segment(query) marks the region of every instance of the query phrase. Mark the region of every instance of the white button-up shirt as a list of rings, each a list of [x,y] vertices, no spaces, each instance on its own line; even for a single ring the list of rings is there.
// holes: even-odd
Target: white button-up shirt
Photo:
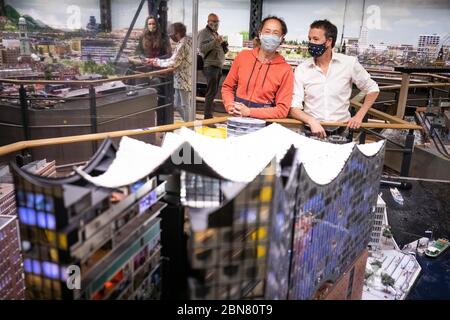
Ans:
[[[319,121],[346,121],[350,119],[349,106],[353,83],[365,94],[372,92],[380,92],[377,83],[371,79],[370,75],[362,66],[355,57],[333,52],[331,61],[326,74],[314,63],[314,58],[310,58],[298,66],[295,71],[295,78],[292,108],[300,108],[306,113]]]

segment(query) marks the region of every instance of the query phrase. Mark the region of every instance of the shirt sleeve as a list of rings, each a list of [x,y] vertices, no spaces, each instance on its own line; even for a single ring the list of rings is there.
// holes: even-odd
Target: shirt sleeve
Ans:
[[[179,44],[176,48],[171,57],[167,59],[157,59],[155,60],[155,64],[160,67],[165,68],[173,67],[176,68],[180,65],[182,58],[180,54],[181,51],[180,48],[182,45],[183,44]]]
[[[222,85],[221,93],[225,109],[228,112],[227,106],[231,103],[235,101],[235,92],[237,88],[239,79],[239,73],[240,59],[241,61],[240,55],[242,54],[238,54],[232,63],[229,71],[227,76]]]
[[[352,72],[352,80],[358,88],[360,90],[365,94],[367,94],[373,92],[378,92],[380,91],[378,86],[376,82],[372,79],[370,75],[358,61],[355,57]]]
[[[302,70],[300,66],[299,66],[295,69],[294,76],[294,84],[292,101],[291,108],[299,108],[303,111],[304,91],[304,85],[302,80],[303,76],[302,74]]]

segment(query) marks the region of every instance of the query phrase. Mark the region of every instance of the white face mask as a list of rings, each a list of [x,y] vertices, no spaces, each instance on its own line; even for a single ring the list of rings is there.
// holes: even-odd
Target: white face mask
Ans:
[[[281,43],[282,39],[279,37],[275,35],[271,35],[261,34],[260,36],[261,46],[265,51],[269,52],[273,52],[278,48]]]
[[[156,25],[148,25],[148,30],[151,32],[155,32],[156,30]]]

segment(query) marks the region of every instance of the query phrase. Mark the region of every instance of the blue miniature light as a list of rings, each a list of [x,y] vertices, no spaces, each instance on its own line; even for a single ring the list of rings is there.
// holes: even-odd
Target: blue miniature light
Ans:
[[[37,260],[32,260],[33,272],[34,273],[40,275],[42,270],[41,271],[41,266],[39,261]]]
[[[43,273],[46,277],[54,279],[59,279],[59,268],[57,264],[45,261],[42,264],[43,269]]]
[[[35,208],[38,210],[44,210],[45,206],[44,205],[44,195],[42,194],[36,194],[35,197]]]
[[[29,273],[33,272],[32,271],[32,263],[30,259],[24,259],[23,266],[24,264],[24,270]]]
[[[21,223],[29,225],[36,225],[36,214],[35,210],[23,207],[19,207],[18,211],[19,213],[19,219]]]
[[[56,220],[54,215],[48,213],[47,215],[46,213],[47,223],[47,228],[53,230],[57,229],[56,228]]]
[[[49,196],[45,196],[45,211],[48,212],[54,212],[54,203],[53,198]]]
[[[32,208],[34,208],[34,194],[32,193],[27,192],[26,195],[26,199],[27,207]]]
[[[37,214],[37,225],[42,228],[46,228],[46,216],[45,212],[39,211]]]

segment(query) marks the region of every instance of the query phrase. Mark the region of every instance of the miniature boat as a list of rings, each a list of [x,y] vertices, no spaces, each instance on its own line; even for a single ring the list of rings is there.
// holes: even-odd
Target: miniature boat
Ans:
[[[401,205],[405,204],[404,203],[404,199],[399,191],[395,186],[394,188],[390,188],[390,190],[391,194],[395,201]]]
[[[425,251],[425,254],[430,257],[436,257],[443,253],[450,245],[450,244],[449,240],[441,238],[437,240],[432,242]]]

